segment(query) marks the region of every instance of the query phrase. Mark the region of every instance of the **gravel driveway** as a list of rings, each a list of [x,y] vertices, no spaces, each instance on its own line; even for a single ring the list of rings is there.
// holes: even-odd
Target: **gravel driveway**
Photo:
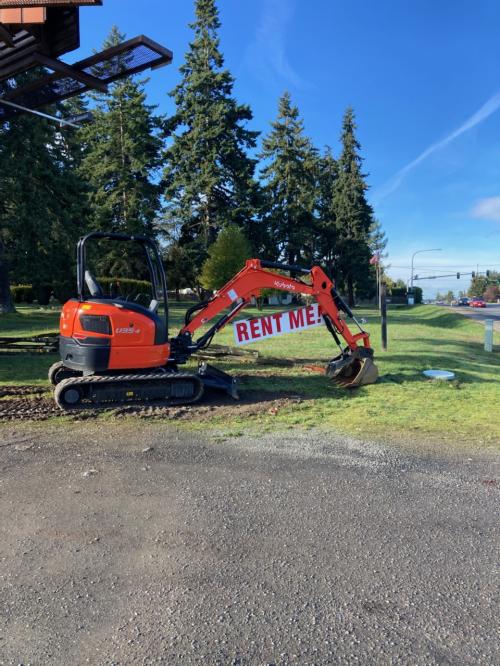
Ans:
[[[4,426],[0,431],[0,664],[355,664],[500,664],[496,637],[498,602],[495,569],[499,543],[495,512],[499,495],[492,459],[423,457],[315,432],[227,439],[180,431],[161,424],[88,422],[62,425]]]

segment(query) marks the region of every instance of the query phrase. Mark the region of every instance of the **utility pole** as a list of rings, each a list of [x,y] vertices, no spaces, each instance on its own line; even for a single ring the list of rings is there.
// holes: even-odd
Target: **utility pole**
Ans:
[[[382,283],[381,288],[380,296],[381,304],[381,334],[382,350],[387,352],[387,316],[386,293],[386,285]]]

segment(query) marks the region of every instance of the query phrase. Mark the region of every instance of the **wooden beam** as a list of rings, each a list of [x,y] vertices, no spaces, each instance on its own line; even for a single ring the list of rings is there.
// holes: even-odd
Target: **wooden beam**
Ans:
[[[8,47],[13,47],[14,43],[13,38],[10,32],[0,23],[0,42],[4,42]]]
[[[108,91],[108,86],[99,79],[93,76],[71,66],[59,60],[51,58],[43,54],[37,52],[35,55],[35,59],[41,64],[52,70],[63,74],[81,82],[89,88],[98,90],[104,93]]]

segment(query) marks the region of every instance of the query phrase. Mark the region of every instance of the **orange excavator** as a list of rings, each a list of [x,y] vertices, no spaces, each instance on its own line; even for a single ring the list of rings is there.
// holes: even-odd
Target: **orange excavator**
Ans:
[[[336,290],[333,283],[320,267],[305,268],[256,259],[247,260],[243,269],[209,299],[194,305],[186,311],[184,325],[176,336],[169,337],[169,318],[166,278],[155,242],[145,237],[111,233],[93,232],[80,239],[77,246],[77,297],[68,301],[62,309],[60,324],[60,361],[49,369],[49,378],[54,387],[55,401],[62,410],[69,410],[79,407],[111,406],[131,402],[166,402],[170,404],[189,404],[199,401],[206,389],[220,389],[238,398],[235,379],[207,363],[200,363],[197,372],[182,372],[178,369],[195,353],[209,346],[215,334],[232,320],[236,315],[265,289],[281,290],[296,295],[303,294],[313,297],[319,305],[323,321],[339,348],[339,352],[327,365],[325,373],[328,378],[349,389],[374,382],[378,376],[368,333],[364,331]],[[86,248],[90,240],[129,242],[141,246],[150,276],[152,297],[149,303],[141,304],[137,298],[107,294],[86,265]],[[340,312],[353,320],[359,329],[355,334],[351,332]],[[196,331],[214,320],[207,331],[195,340]],[[296,275],[308,276],[306,282]]]

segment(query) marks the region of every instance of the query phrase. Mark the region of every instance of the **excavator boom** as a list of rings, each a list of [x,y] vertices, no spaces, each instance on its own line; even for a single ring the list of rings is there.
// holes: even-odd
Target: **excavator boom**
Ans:
[[[347,387],[353,387],[375,382],[379,374],[373,360],[373,351],[370,346],[369,334],[361,328],[350,309],[337,292],[331,280],[320,267],[315,266],[310,269],[254,259],[249,259],[242,270],[212,296],[209,300],[192,307],[187,311],[185,324],[176,338],[172,339],[172,353],[178,356],[178,362],[184,362],[190,354],[208,346],[216,332],[225,326],[246,306],[255,298],[259,297],[264,289],[274,289],[298,295],[302,294],[314,297],[320,306],[324,322],[340,349],[340,353],[329,364],[326,369],[326,375],[340,385]],[[205,334],[195,341],[191,340],[196,331],[226,310],[230,310],[214,323]],[[340,315],[341,310],[357,324],[359,332],[353,334]],[[298,273],[309,276],[308,282],[265,269],[273,269],[288,272],[293,275]],[[340,338],[344,340],[347,346],[343,348]]]

